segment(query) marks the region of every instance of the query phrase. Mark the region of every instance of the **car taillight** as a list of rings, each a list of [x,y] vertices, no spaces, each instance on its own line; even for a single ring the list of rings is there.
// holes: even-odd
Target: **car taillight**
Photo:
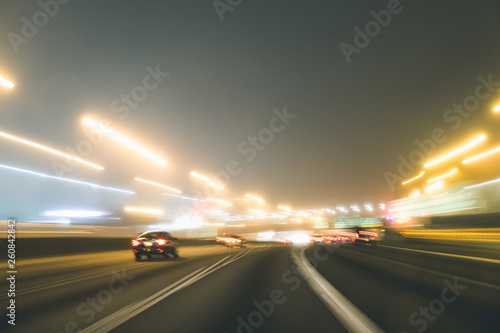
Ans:
[[[157,245],[162,246],[166,244],[168,242],[164,239],[157,239],[156,242]]]
[[[132,242],[132,246],[136,247],[134,246],[138,246],[142,243],[141,242],[135,239],[133,239]]]

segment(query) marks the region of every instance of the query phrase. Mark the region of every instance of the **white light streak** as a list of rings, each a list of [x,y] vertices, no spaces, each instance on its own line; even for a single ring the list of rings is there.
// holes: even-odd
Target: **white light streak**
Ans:
[[[160,187],[177,193],[182,193],[182,191],[170,187],[165,185],[150,181],[139,178],[134,178],[135,180],[146,183]]]
[[[13,83],[2,77],[0,77],[0,84],[8,88],[11,88],[15,86]]]
[[[110,187],[106,187],[96,184],[86,182],[73,179],[52,176],[45,174],[27,170],[8,166],[0,164],[0,167],[3,168],[12,170],[31,174],[52,179],[62,180],[65,181],[80,184],[102,189],[115,191],[130,194],[135,194],[135,192]]]
[[[125,207],[124,210],[130,212],[148,213],[149,214],[161,215],[164,213],[163,210],[155,209],[140,208],[130,207]]]
[[[208,201],[211,201],[220,203],[228,206],[232,206],[232,203],[222,200],[213,198],[207,198]]]

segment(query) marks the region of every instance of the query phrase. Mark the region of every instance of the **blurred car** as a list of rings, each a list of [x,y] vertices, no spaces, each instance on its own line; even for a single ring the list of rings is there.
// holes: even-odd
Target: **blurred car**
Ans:
[[[312,236],[311,234],[310,241],[315,244],[321,243],[325,242],[324,241],[323,235],[319,234],[313,234]]]
[[[337,236],[337,242],[342,244],[345,243],[349,242],[352,240],[348,237],[342,236]]]
[[[220,245],[227,246],[228,248],[232,248],[236,246],[238,246],[241,248],[246,248],[246,240],[242,237],[237,235],[229,234],[224,234],[221,236],[216,237],[216,242]]]
[[[359,230],[358,233],[358,237],[354,240],[354,244],[357,245],[376,246],[378,237],[377,233],[368,231]]]
[[[167,258],[171,255],[175,258],[179,258],[177,248],[179,245],[177,242],[178,239],[174,237],[169,233],[165,231],[148,231],[139,235],[134,239],[132,241],[132,249],[136,259],[138,261],[142,260],[142,256],[146,256],[148,259],[152,259],[152,255],[157,254],[162,255]]]
[[[286,245],[292,245],[292,241],[289,239],[277,239],[276,242],[279,243]]]
[[[338,236],[330,235],[325,235],[327,236],[323,236],[323,242],[325,243],[329,243],[331,244],[339,242],[339,238]]]

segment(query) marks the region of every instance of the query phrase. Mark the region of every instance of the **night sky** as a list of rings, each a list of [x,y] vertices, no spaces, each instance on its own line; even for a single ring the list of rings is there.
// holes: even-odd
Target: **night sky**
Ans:
[[[119,210],[126,205],[162,205],[161,191],[133,181],[137,176],[180,189],[187,195],[198,195],[203,184],[188,174],[192,170],[209,176],[226,169],[228,161],[237,161],[241,170],[216,197],[227,200],[250,193],[263,197],[271,210],[281,203],[301,209],[385,202],[401,195],[387,180],[388,172],[404,179],[417,173],[420,167],[405,175],[399,175],[400,156],[406,160],[418,147],[414,141],[431,138],[433,130],[440,127],[447,139],[435,145],[433,156],[468,140],[476,133],[487,132],[492,144],[499,141],[496,127],[500,119],[491,110],[500,100],[500,4],[499,0],[454,1],[281,1],[119,1],[73,0],[65,4],[46,0],[51,15],[39,14],[43,7],[35,1],[3,1],[0,5],[0,75],[16,84],[13,89],[0,88],[0,130],[69,153],[83,147],[81,142],[88,140],[81,118],[108,119],[116,129],[168,161],[167,167],[159,166],[108,138],[91,145],[80,157],[105,167],[102,172],[83,166],[69,167],[64,159],[0,137],[0,164],[136,191],[133,197],[1,169],[0,211],[4,218],[54,209],[98,209]],[[476,87],[489,76],[496,83],[480,91],[487,95],[464,119],[446,111],[476,93]],[[145,95],[127,105],[121,97],[139,89],[146,74],[159,69],[159,83]],[[355,39],[358,29],[363,31],[375,15],[385,22],[368,25],[372,37]],[[253,149],[248,138],[260,135],[266,142]],[[277,114],[288,114],[287,120],[273,120]],[[23,26],[39,22],[35,31]],[[348,43],[349,56],[344,55]]]

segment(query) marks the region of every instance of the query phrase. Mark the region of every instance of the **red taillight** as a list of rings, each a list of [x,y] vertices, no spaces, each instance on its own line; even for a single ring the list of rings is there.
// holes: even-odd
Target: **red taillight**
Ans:
[[[156,242],[157,245],[162,246],[166,244],[168,242],[164,239],[157,239]]]
[[[134,246],[138,246],[142,243],[141,242],[135,239],[133,239],[132,242],[132,246],[136,247]]]

